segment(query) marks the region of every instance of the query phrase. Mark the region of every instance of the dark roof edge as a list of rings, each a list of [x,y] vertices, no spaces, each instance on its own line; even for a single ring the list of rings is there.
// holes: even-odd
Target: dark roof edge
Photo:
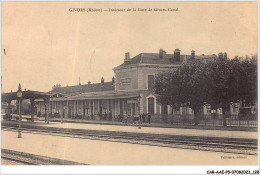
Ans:
[[[94,85],[103,84],[101,83],[92,83],[90,84],[83,84],[79,85],[67,86],[62,86],[58,88],[63,88],[76,87],[81,86]],[[112,83],[114,82],[110,81],[108,82],[104,82],[104,84]],[[53,90],[49,91],[49,92],[53,92],[51,91]]]

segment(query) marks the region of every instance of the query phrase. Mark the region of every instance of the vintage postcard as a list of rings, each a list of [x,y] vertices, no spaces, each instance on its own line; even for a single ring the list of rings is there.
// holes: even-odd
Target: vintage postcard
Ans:
[[[258,91],[257,87],[258,37],[258,3],[251,1],[240,2],[206,1],[181,2],[177,1],[160,2],[98,1],[89,2],[85,1],[1,1],[1,166],[7,168],[11,165],[185,165],[258,165]],[[258,169],[242,169],[225,170],[231,173],[258,174]],[[204,174],[216,174],[219,169],[208,169]]]

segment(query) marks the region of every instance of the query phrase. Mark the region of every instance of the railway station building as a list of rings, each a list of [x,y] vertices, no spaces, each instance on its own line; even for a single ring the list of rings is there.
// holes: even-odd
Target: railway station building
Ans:
[[[130,59],[130,53],[125,53],[124,63],[114,68],[114,76],[111,81],[105,82],[103,77],[99,83],[92,84],[90,81],[88,84],[79,84],[75,86],[67,86],[63,87],[59,86],[54,87],[50,92],[55,95],[49,101],[39,100],[37,102],[37,115],[43,115],[47,111],[51,113],[51,115],[61,115],[66,118],[73,118],[94,119],[98,120],[103,116],[108,116],[112,120],[116,120],[121,115],[137,116],[144,113],[145,114],[150,113],[152,116],[152,120],[161,120],[161,116],[171,114],[173,112],[179,114],[193,114],[193,110],[187,107],[182,107],[177,111],[172,110],[170,106],[161,104],[156,99],[156,94],[154,94],[152,90],[155,78],[155,75],[161,72],[177,69],[181,65],[186,62],[193,59],[200,59],[207,61],[219,57],[216,55],[206,55],[196,56],[195,51],[191,51],[191,55],[182,55],[180,49],[175,49],[172,53],[168,54],[161,48],[158,53],[141,53]],[[208,112],[208,108],[206,105],[203,110],[205,114]],[[225,53],[218,56],[227,56]],[[219,109],[218,113],[222,113]]]

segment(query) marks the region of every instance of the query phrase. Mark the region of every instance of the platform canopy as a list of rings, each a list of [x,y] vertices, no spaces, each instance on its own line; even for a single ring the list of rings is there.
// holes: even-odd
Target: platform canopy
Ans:
[[[65,96],[61,94],[62,95],[51,96],[57,98],[51,98],[51,101],[65,101],[82,100],[97,100],[114,99],[131,99],[135,98],[137,99],[141,98],[139,92],[119,92],[111,91],[108,91],[104,92],[98,92],[82,93],[74,95],[67,95]],[[43,99],[38,99],[35,101],[40,102],[38,101],[43,101]]]
[[[77,100],[94,99],[123,99],[138,98],[136,99],[141,98],[139,92],[119,92],[112,91],[108,92],[100,92],[84,93],[73,96],[69,96],[65,99],[68,100]]]
[[[22,97],[20,99],[24,100],[25,99],[48,99],[55,96],[62,96],[61,94],[53,93],[44,92],[34,91],[26,90],[28,91],[22,91]],[[1,97],[1,101],[4,102],[9,102],[13,100],[18,100],[19,98],[17,96],[17,92],[11,92],[9,93],[2,93]]]

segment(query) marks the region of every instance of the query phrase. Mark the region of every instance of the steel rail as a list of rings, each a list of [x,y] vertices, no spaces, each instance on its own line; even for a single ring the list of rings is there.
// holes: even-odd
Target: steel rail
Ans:
[[[2,159],[11,160],[12,161],[21,163],[27,165],[39,165],[35,163],[32,163],[32,161],[25,160],[21,160],[21,158],[14,157],[8,156],[2,154],[1,157]]]

